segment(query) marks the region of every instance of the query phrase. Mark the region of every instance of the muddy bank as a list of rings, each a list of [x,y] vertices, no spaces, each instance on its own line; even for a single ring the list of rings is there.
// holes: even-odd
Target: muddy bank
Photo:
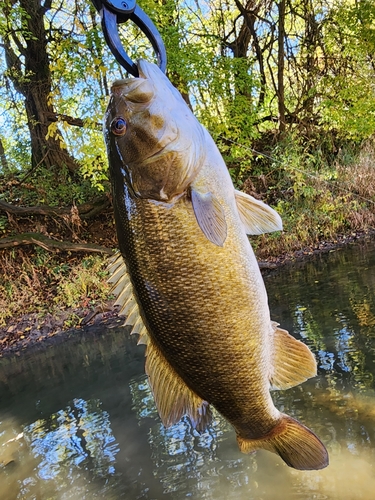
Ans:
[[[112,328],[119,326],[124,323],[124,318],[119,318],[112,300],[104,310],[95,310],[88,313],[86,310],[76,311],[82,318],[80,325],[73,328],[64,329],[64,323],[63,316],[55,317],[49,314],[41,319],[38,313],[26,314],[19,318],[14,318],[4,327],[0,327],[0,357],[13,356],[19,356],[35,351],[49,348],[51,346],[62,343],[66,340],[75,337],[79,340],[84,336],[89,334],[93,335],[102,331],[103,327]]]
[[[354,232],[349,235],[338,236],[337,239],[333,241],[323,241],[314,246],[305,247],[296,251],[275,256],[271,256],[263,260],[258,260],[260,269],[262,270],[273,269],[287,265],[291,265],[295,262],[311,258],[316,255],[338,250],[345,247],[346,245],[369,241],[375,238],[375,230],[364,232]]]
[[[80,323],[78,327],[66,329],[66,318],[72,311],[65,311],[55,317],[50,314],[42,316],[37,312],[10,319],[6,326],[0,327],[0,357],[13,356],[19,356],[52,346],[73,338],[81,339],[83,335],[93,335],[101,330],[101,326],[114,327],[122,324],[124,319],[118,317],[117,309],[113,304],[113,300],[93,310],[85,309],[74,310],[74,314],[80,318]],[[258,261],[262,273],[289,265],[293,265],[294,262],[310,259],[319,254],[340,250],[349,244],[359,244],[375,239],[375,231],[366,233],[357,233],[342,237],[333,242],[322,242],[315,247],[304,248],[293,253],[270,257],[265,260]]]

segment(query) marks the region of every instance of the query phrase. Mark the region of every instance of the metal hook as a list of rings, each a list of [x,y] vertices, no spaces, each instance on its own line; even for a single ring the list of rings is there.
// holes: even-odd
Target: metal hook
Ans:
[[[166,64],[167,60],[165,46],[159,33],[152,21],[138,5],[136,5],[136,0],[92,0],[94,5],[101,15],[102,23],[102,27],[105,39],[116,59],[132,76],[139,77],[138,66],[130,59],[122,45],[118,31],[118,25],[125,22],[130,19],[140,28],[150,41],[158,60],[158,65],[164,73],[166,70]]]

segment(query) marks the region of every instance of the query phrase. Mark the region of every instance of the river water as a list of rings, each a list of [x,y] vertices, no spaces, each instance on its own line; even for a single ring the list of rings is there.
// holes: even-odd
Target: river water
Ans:
[[[318,360],[319,372],[317,377],[293,389],[272,393],[276,406],[311,427],[325,443],[330,453],[330,465],[326,470],[302,472],[287,467],[279,457],[266,451],[259,451],[249,456],[238,452],[234,430],[216,413],[211,427],[201,435],[193,431],[187,418],[167,430],[160,423],[144,373],[144,348],[137,345],[124,328],[103,329],[99,335],[77,334],[62,344],[23,357],[0,360],[0,499],[65,499],[142,499],[283,500],[294,499],[371,500],[375,494],[375,242],[365,243],[316,257],[307,263],[297,263],[272,272],[265,276],[272,318],[310,346]]]

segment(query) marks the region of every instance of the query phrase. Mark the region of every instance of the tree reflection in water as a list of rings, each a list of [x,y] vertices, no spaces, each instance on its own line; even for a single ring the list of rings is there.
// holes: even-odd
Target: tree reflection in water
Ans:
[[[65,409],[53,414],[47,419],[40,419],[29,425],[24,427],[24,437],[35,456],[40,458],[37,474],[40,478],[46,480],[53,479],[62,474],[61,468],[65,468],[67,477],[71,477],[78,469],[89,470],[94,477],[107,477],[114,473],[115,457],[119,449],[111,430],[108,412],[102,410],[98,400],[85,401],[81,399],[76,399]]]

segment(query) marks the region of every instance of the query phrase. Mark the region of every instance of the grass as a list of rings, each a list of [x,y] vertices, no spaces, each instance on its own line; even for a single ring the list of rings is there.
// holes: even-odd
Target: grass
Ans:
[[[292,151],[286,150],[278,158],[278,177],[274,179],[272,186],[264,195],[264,202],[269,197],[275,201],[274,206],[282,217],[284,228],[284,232],[251,238],[258,257],[262,259],[272,256],[291,253],[305,247],[317,247],[322,242],[334,242],[341,237],[351,233],[373,231],[375,227],[375,142],[369,140],[363,144],[358,151],[340,152],[332,164],[319,162],[319,168],[314,163],[314,157],[296,148]]]
[[[89,311],[96,307],[104,304],[110,297],[110,287],[107,282],[106,262],[107,258],[95,255],[79,257],[68,254],[51,254],[42,249],[37,248],[34,253],[20,249],[15,249],[11,251],[2,251],[0,259],[0,326],[4,326],[11,318],[18,317],[29,313],[38,312],[41,318],[48,314],[56,316],[63,315],[67,327],[76,326],[82,320],[82,315],[77,315],[77,310]]]

